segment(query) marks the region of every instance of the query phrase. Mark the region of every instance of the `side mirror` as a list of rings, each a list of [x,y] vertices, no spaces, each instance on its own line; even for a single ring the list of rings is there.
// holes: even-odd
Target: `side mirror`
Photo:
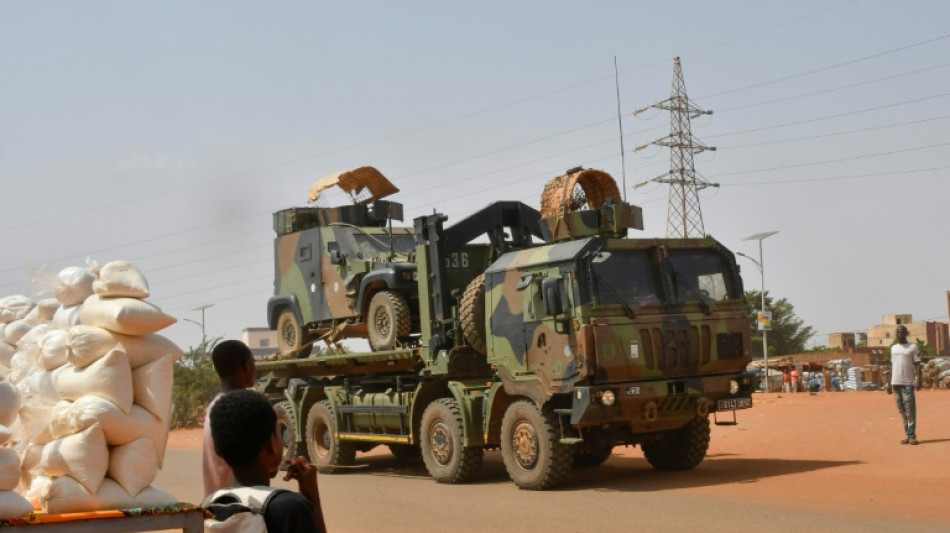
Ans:
[[[547,315],[555,316],[564,312],[564,307],[562,303],[562,298],[560,284],[560,280],[556,278],[547,278],[542,281],[542,296]]]

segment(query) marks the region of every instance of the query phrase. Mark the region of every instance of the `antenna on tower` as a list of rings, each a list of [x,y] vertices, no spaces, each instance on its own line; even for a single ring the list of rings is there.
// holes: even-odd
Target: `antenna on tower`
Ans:
[[[712,111],[704,110],[690,101],[687,96],[679,57],[674,57],[674,74],[671,98],[638,110],[632,114],[637,115],[651,108],[670,111],[670,134],[645,145],[637,146],[634,151],[642,150],[650,144],[670,148],[670,168],[669,172],[647,181],[636,184],[635,189],[651,182],[670,184],[668,206],[667,237],[703,237],[705,234],[698,191],[710,187],[719,187],[719,183],[712,183],[696,173],[694,166],[693,155],[705,151],[716,151],[715,147],[707,147],[692,136],[690,120],[703,115],[712,115]]]

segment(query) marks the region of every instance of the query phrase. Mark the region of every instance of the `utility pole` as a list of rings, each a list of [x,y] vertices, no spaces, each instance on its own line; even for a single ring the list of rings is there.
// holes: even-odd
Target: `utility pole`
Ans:
[[[205,311],[215,304],[204,304],[191,310],[201,312],[201,322],[199,323],[191,319],[185,318],[184,320],[200,326],[201,330],[201,345],[204,358],[207,358],[207,354],[205,320]]]
[[[704,237],[705,234],[698,191],[708,187],[719,187],[719,183],[711,183],[695,172],[693,155],[706,151],[715,151],[716,147],[708,147],[692,137],[690,120],[703,115],[712,115],[712,111],[704,110],[690,101],[687,95],[679,57],[674,57],[674,74],[671,98],[634,112],[634,116],[652,108],[670,111],[670,134],[665,137],[635,148],[636,152],[650,145],[670,147],[670,168],[669,172],[645,182],[637,183],[636,188],[651,182],[670,184],[666,237]]]

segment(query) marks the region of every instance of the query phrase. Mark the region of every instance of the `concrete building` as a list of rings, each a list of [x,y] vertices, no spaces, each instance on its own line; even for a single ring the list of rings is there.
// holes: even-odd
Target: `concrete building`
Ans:
[[[923,340],[929,346],[934,347],[938,355],[945,355],[950,352],[950,334],[948,334],[948,324],[941,322],[914,322],[911,314],[897,314],[893,315],[884,315],[882,324],[869,327],[867,333],[867,346],[871,349],[887,349],[895,342],[894,333],[897,325],[904,325],[908,330],[908,340],[915,343],[919,340]]]
[[[277,331],[266,328],[253,327],[244,329],[242,333],[242,341],[249,347],[256,358],[260,358],[277,352]]]
[[[852,332],[845,332],[841,333],[833,333],[829,334],[828,347],[844,351],[848,351],[855,348],[856,343],[855,334]]]

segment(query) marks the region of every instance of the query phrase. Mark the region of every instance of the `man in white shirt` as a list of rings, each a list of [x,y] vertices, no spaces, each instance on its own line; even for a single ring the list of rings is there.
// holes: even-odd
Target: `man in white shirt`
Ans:
[[[915,391],[920,389],[920,381],[919,376],[921,359],[919,350],[916,344],[907,341],[908,329],[903,325],[898,325],[895,334],[897,341],[891,348],[891,378],[890,385],[896,400],[897,407],[902,417],[906,437],[901,440],[901,444],[918,445],[916,434],[916,414]]]

